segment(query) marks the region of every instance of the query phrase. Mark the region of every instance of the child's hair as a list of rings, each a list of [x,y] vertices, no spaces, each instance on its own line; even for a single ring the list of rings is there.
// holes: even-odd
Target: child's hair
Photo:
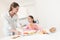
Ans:
[[[33,19],[33,23],[36,23],[36,21],[35,21],[33,16],[31,15],[28,16]]]

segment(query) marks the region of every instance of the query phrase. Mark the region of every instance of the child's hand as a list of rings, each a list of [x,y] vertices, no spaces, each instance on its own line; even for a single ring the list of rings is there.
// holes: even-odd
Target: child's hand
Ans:
[[[41,33],[39,34],[47,34],[49,33],[44,30],[39,32]]]
[[[48,31],[47,33],[44,29],[42,32],[44,34],[48,34]]]

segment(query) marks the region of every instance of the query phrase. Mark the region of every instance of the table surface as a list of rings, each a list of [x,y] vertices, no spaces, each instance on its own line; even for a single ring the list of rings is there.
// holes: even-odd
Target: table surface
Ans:
[[[12,37],[5,37],[0,39],[1,40],[56,40],[60,39],[60,32],[56,32],[56,33],[44,34],[45,35],[39,34],[35,34],[28,36],[21,36],[15,39],[12,39]]]

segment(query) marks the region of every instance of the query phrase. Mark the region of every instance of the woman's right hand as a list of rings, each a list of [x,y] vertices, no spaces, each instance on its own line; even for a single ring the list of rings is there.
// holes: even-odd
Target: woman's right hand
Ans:
[[[10,32],[16,32],[16,29],[10,29]]]

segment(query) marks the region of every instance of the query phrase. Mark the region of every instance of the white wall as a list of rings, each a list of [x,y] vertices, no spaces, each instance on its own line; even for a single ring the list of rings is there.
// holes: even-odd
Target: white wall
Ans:
[[[4,14],[6,9],[5,10],[6,6],[5,8],[2,2],[3,1],[0,1],[0,38],[4,36],[3,31],[3,23],[4,19],[3,21],[1,13],[2,14]]]
[[[44,27],[47,28],[51,28],[49,27],[53,26],[57,27],[57,30],[60,30],[60,0],[36,0],[37,13],[34,15],[37,15],[38,16],[40,20],[40,24]]]

